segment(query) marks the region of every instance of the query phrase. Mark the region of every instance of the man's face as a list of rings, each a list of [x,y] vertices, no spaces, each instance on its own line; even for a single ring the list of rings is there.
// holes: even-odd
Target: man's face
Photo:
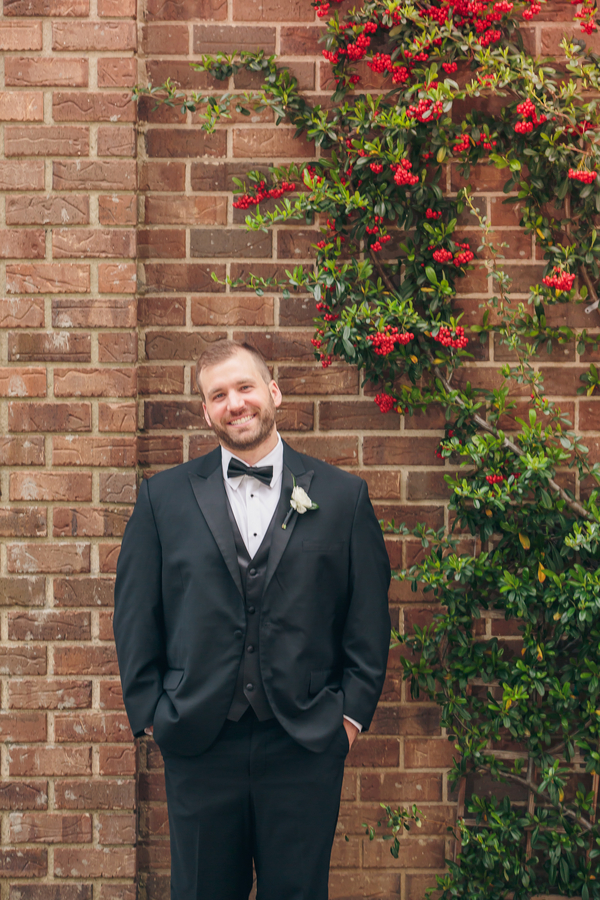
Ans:
[[[222,444],[231,451],[252,450],[258,447],[275,432],[276,409],[282,402],[281,393],[275,381],[265,382],[252,354],[242,349],[223,362],[203,369],[200,376],[201,386],[205,399],[203,406],[206,420]]]

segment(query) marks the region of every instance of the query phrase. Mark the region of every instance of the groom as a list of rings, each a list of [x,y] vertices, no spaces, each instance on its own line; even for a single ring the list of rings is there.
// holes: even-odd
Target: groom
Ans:
[[[381,532],[362,479],[295,451],[281,439],[276,428],[276,411],[283,398],[262,357],[249,346],[224,339],[212,345],[198,360],[197,377],[206,419],[221,444],[215,451],[144,481],[124,538],[116,572],[114,628],[125,704],[134,735],[152,732],[164,758],[172,857],[171,900],[247,900],[252,884],[252,862],[257,872],[258,900],[326,900],[331,849],[338,814],[345,757],[358,732],[368,729],[383,686],[390,634],[387,594],[391,572]]]

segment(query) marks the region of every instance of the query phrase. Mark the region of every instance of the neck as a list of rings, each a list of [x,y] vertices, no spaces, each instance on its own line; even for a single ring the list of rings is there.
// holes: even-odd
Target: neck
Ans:
[[[263,458],[275,448],[278,442],[278,433],[275,427],[267,438],[257,446],[251,449],[239,448],[231,447],[221,441],[223,447],[224,447],[245,463],[250,466],[254,465]]]

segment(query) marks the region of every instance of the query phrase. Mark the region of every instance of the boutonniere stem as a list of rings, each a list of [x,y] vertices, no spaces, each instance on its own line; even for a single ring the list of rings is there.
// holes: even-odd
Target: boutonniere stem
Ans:
[[[314,503],[303,488],[297,485],[294,475],[293,478],[293,488],[290,501],[290,508],[287,513],[281,528],[285,531],[294,512],[302,514],[309,510],[315,510],[319,508],[318,504]]]

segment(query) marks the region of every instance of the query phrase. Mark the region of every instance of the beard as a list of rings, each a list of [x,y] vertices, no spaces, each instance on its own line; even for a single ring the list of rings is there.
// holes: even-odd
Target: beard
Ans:
[[[270,404],[265,408],[250,407],[244,412],[240,416],[256,413],[257,417],[254,421],[255,428],[250,432],[238,435],[233,433],[225,427],[212,421],[212,429],[219,440],[226,448],[232,451],[239,450],[252,450],[259,446],[269,437],[275,425],[276,417],[276,408],[272,398]]]

